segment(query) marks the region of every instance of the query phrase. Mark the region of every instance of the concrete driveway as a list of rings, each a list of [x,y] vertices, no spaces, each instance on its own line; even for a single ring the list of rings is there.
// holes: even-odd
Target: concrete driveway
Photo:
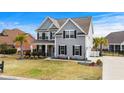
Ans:
[[[0,80],[35,80],[37,79],[25,78],[21,77],[11,76],[0,75]]]
[[[101,79],[106,80],[124,80],[124,57],[117,57],[109,56],[106,56],[102,57],[96,57],[92,58],[91,57],[92,61],[96,61],[97,59],[101,59],[103,62],[103,77],[102,75],[103,78]]]

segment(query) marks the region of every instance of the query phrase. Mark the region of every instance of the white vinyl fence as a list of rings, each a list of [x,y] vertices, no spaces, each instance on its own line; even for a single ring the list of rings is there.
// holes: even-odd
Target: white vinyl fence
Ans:
[[[99,57],[99,55],[100,51],[91,51],[91,55],[89,56],[94,57]]]

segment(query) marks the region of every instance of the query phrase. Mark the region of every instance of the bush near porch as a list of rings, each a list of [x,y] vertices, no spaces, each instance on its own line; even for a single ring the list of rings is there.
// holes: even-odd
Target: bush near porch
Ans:
[[[103,51],[103,56],[124,56],[124,51],[117,51],[119,52],[115,51],[117,52],[109,51]]]
[[[28,59],[29,60],[22,59],[24,60],[16,60],[17,56],[8,56],[4,58],[2,58],[0,59],[5,61],[5,70],[3,74],[4,75],[16,76],[30,78],[45,80],[94,80],[101,79],[102,73],[102,68],[98,66],[93,66],[95,67],[83,65],[75,63],[76,62],[69,60],[71,61],[56,60],[52,61],[54,60],[49,61],[42,59],[33,60],[35,59],[30,60]]]

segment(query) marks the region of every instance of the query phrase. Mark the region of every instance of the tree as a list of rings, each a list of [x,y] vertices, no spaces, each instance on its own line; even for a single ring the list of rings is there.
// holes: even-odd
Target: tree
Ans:
[[[25,39],[27,38],[27,34],[21,34],[17,36],[16,37],[14,41],[15,43],[19,43],[20,49],[21,49],[21,53],[20,58],[23,59],[23,44],[28,41]]]
[[[0,47],[0,51],[3,55],[4,54],[5,57],[5,52],[8,48],[7,44],[5,43],[6,44],[1,44]]]
[[[98,51],[98,48],[100,48],[100,56],[102,56],[103,46],[107,46],[108,44],[108,40],[104,37],[96,37],[96,39],[95,37],[93,41],[94,45],[94,49],[95,47]]]
[[[99,37],[97,37],[93,39],[93,46],[98,52],[98,46],[99,48],[100,41]]]

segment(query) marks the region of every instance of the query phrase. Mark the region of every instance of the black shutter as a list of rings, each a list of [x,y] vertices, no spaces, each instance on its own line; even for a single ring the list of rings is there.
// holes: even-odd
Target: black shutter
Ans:
[[[82,46],[80,46],[80,56],[82,56]]]
[[[37,39],[39,39],[39,31],[37,34]]]
[[[39,45],[37,45],[37,52],[39,49]]]
[[[58,50],[59,56],[60,54],[60,47],[59,45]]]
[[[74,56],[74,53],[75,47],[73,45],[73,49],[72,52]]]
[[[50,32],[50,39],[52,39],[52,32]]]
[[[65,38],[65,31],[63,31],[63,38]]]
[[[76,39],[76,29],[74,32],[74,36]]]
[[[65,46],[65,56],[67,53],[67,46]]]

